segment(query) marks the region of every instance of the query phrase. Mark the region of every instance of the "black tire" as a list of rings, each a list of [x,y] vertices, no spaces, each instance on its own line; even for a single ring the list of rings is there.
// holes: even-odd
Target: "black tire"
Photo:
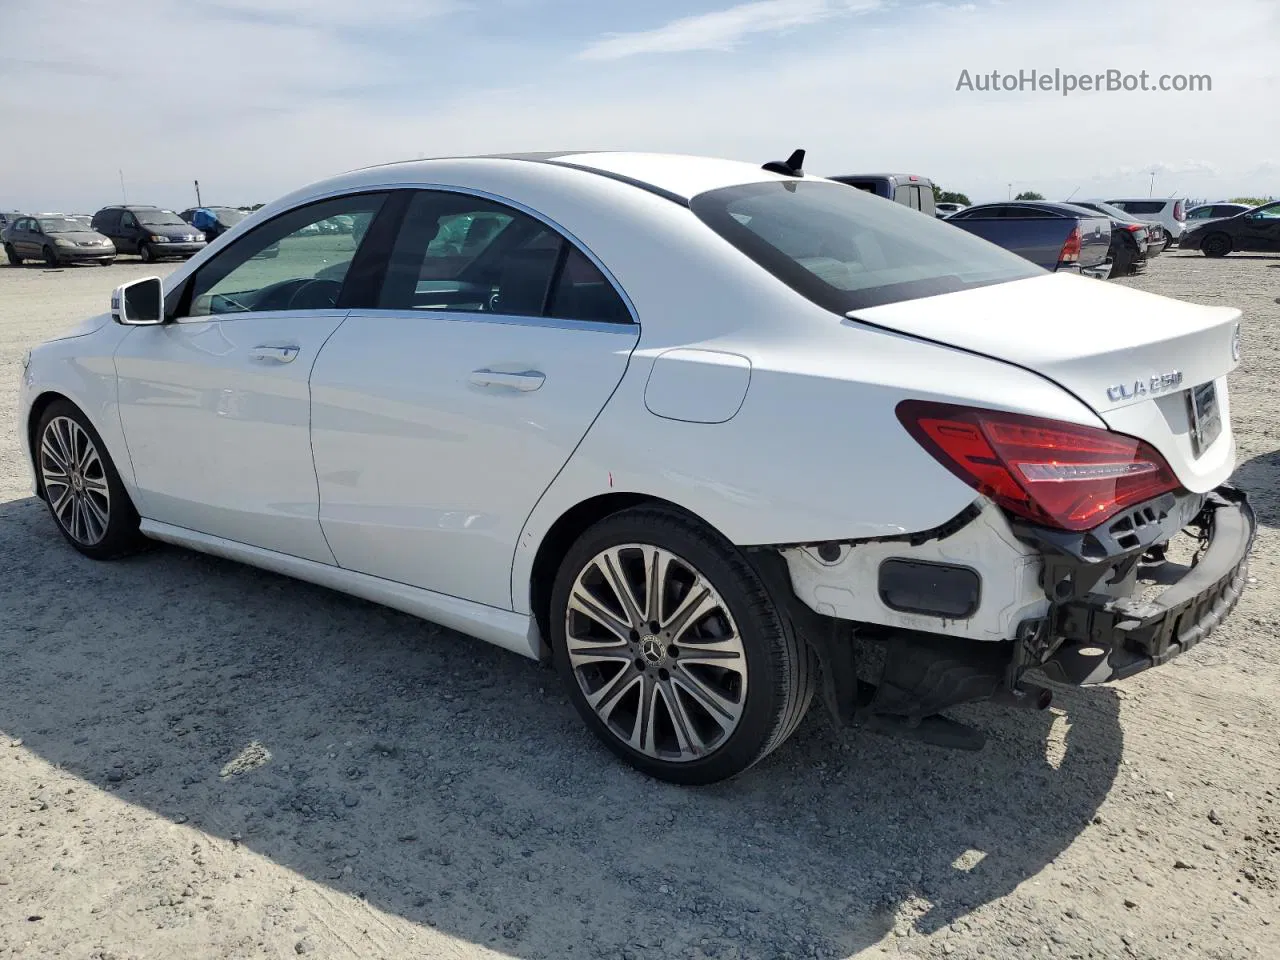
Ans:
[[[158,259],[151,245],[144,242],[139,244],[139,255],[143,263],[154,263]]]
[[[1129,248],[1127,244],[1122,243],[1113,261],[1111,277],[1121,277],[1129,275],[1132,271],[1132,265],[1134,261],[1134,251]]]
[[[1231,238],[1226,234],[1219,232],[1210,234],[1201,241],[1200,247],[1201,251],[1205,256],[1215,258],[1222,257],[1231,252],[1232,248]]]
[[[50,246],[46,246],[43,250],[43,259],[46,267],[52,269],[59,267],[59,261],[56,250]]]
[[[33,451],[39,488],[57,527],[67,541],[82,554],[97,560],[107,560],[135,552],[146,543],[139,531],[139,517],[99,434],[80,410],[68,400],[56,400],[44,410],[34,432]],[[68,431],[66,420],[74,423],[93,447],[100,469],[90,462],[79,478],[69,477],[65,484],[49,478],[58,474],[57,450],[66,449],[65,442],[74,442],[74,431]],[[79,525],[71,518],[75,510],[62,495],[74,496],[77,490],[83,490],[82,500],[89,498],[91,486],[106,489],[108,496],[94,499],[100,511],[105,498],[106,524],[95,521],[95,529],[82,535],[74,528]],[[45,448],[46,438],[54,452],[53,457]],[[94,536],[97,526],[102,527],[101,536]],[[68,502],[60,511],[57,506]]]
[[[7,243],[4,246],[4,251],[9,264],[16,266],[22,265],[24,261],[22,257],[18,255],[11,244]]]
[[[100,265],[104,267],[108,267],[113,265],[115,261],[115,257],[99,261]]]
[[[619,758],[656,779],[687,785],[708,784],[736,776],[762,760],[793,734],[812,701],[819,673],[816,656],[775,607],[754,569],[736,547],[689,515],[668,508],[649,506],[630,509],[603,519],[587,530],[566,554],[556,577],[551,600],[550,639],[554,662],[571,700],[587,725]],[[569,654],[570,597],[581,577],[600,570],[595,561],[606,550],[636,544],[658,548],[677,559],[674,568],[698,574],[723,603],[706,616],[693,619],[672,635],[662,632],[642,637],[633,629],[629,638],[636,651],[619,654],[626,664],[579,666],[583,674],[619,667],[592,692],[615,685],[623,675],[640,676],[644,664],[682,705],[679,712],[687,721],[711,714],[677,689],[693,671],[678,656],[695,657],[699,641],[693,636],[718,622],[729,626],[727,634],[742,645],[746,694],[741,699],[737,724],[706,752],[691,750],[687,759],[665,759],[632,747],[593,709]],[[638,653],[642,643],[660,639],[668,673]],[[680,740],[666,694],[650,698],[656,714],[661,706],[671,741]],[[649,725],[651,753],[658,754],[658,725]],[[611,720],[630,692],[617,698],[607,718]],[[618,650],[629,646],[610,635],[606,641]],[[694,668],[718,676],[721,670],[703,664]],[[635,697],[638,705],[650,686],[641,685]],[[683,648],[665,659],[677,638]],[[679,606],[675,594],[664,607]],[[636,731],[644,725],[634,711]],[[721,620],[721,608],[733,619]],[[632,689],[625,678],[619,686]],[[694,673],[702,681],[707,673]]]

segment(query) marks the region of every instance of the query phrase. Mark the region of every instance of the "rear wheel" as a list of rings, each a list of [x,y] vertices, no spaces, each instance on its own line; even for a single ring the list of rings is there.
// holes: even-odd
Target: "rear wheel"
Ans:
[[[735,776],[764,758],[794,732],[812,700],[817,674],[816,657],[777,612],[755,572],[735,547],[687,515],[659,507],[640,507],[608,517],[589,529],[569,551],[558,573],[552,595],[551,640],[555,662],[575,707],[595,734],[624,761],[657,778],[682,784],[705,784]]]
[[[1230,237],[1222,233],[1213,233],[1201,240],[1201,252],[1208,257],[1222,257],[1231,252],[1232,246]]]
[[[20,266],[23,262],[23,258],[18,255],[12,244],[7,243],[3,245],[7,260],[10,264],[16,266]]]
[[[1132,272],[1132,266],[1134,262],[1134,252],[1127,245],[1122,244],[1116,253],[1114,258],[1111,276],[1116,277],[1126,276]]]
[[[38,422],[34,438],[34,453],[38,483],[51,513],[61,533],[78,551],[95,559],[109,559],[135,550],[145,542],[139,532],[139,517],[99,435],[81,411],[68,401],[58,400],[46,409]]]

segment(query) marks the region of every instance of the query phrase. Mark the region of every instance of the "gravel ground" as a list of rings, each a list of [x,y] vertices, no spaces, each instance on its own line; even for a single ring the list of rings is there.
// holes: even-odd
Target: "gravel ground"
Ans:
[[[11,420],[22,349],[106,304],[111,285],[152,271],[134,262],[58,271],[0,267],[0,769],[0,958],[483,957],[699,957],[1141,958],[1213,960],[1280,957],[1280,627],[1276,617],[1280,526],[1280,258],[1233,256],[1221,262],[1170,252],[1133,286],[1245,310],[1244,361],[1231,386],[1243,485],[1253,494],[1261,524],[1251,587],[1226,627],[1186,657],[1114,688],[1063,692],[1043,715],[988,708],[967,713],[991,738],[978,755],[836,731],[816,709],[787,747],[740,780],[699,791],[662,785],[620,767],[587,734],[548,669],[406,616],[235,564],[165,547],[118,564],[96,564],[70,551],[27,488]]]

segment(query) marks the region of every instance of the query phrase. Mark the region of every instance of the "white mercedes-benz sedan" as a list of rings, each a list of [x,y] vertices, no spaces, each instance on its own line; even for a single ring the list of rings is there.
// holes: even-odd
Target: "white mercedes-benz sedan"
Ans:
[[[688,156],[623,153],[533,154],[426,160],[375,166],[311,185],[258,210],[173,273],[117,288],[109,311],[32,350],[23,368],[19,421],[37,492],[70,545],[92,558],[117,558],[151,538],[230,558],[393,606],[555,666],[586,723],[618,755],[653,776],[684,783],[708,783],[742,772],[787,740],[817,694],[838,723],[960,748],[980,748],[982,733],[943,715],[952,705],[981,701],[1043,709],[1051,695],[1036,679],[1083,685],[1113,681],[1167,661],[1211,632],[1239,599],[1256,522],[1244,496],[1227,483],[1236,463],[1226,377],[1240,360],[1240,311],[1190,304],[1071,275],[1055,274],[915,210],[803,172],[801,151],[765,166]],[[338,217],[352,232],[315,228]]]

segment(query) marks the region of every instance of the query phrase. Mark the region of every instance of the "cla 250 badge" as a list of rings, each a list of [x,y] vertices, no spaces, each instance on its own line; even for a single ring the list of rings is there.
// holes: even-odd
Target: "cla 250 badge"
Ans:
[[[1113,402],[1144,396],[1164,393],[1181,385],[1183,378],[1182,371],[1176,371],[1152,376],[1146,379],[1139,379],[1107,387],[1108,398]]]

